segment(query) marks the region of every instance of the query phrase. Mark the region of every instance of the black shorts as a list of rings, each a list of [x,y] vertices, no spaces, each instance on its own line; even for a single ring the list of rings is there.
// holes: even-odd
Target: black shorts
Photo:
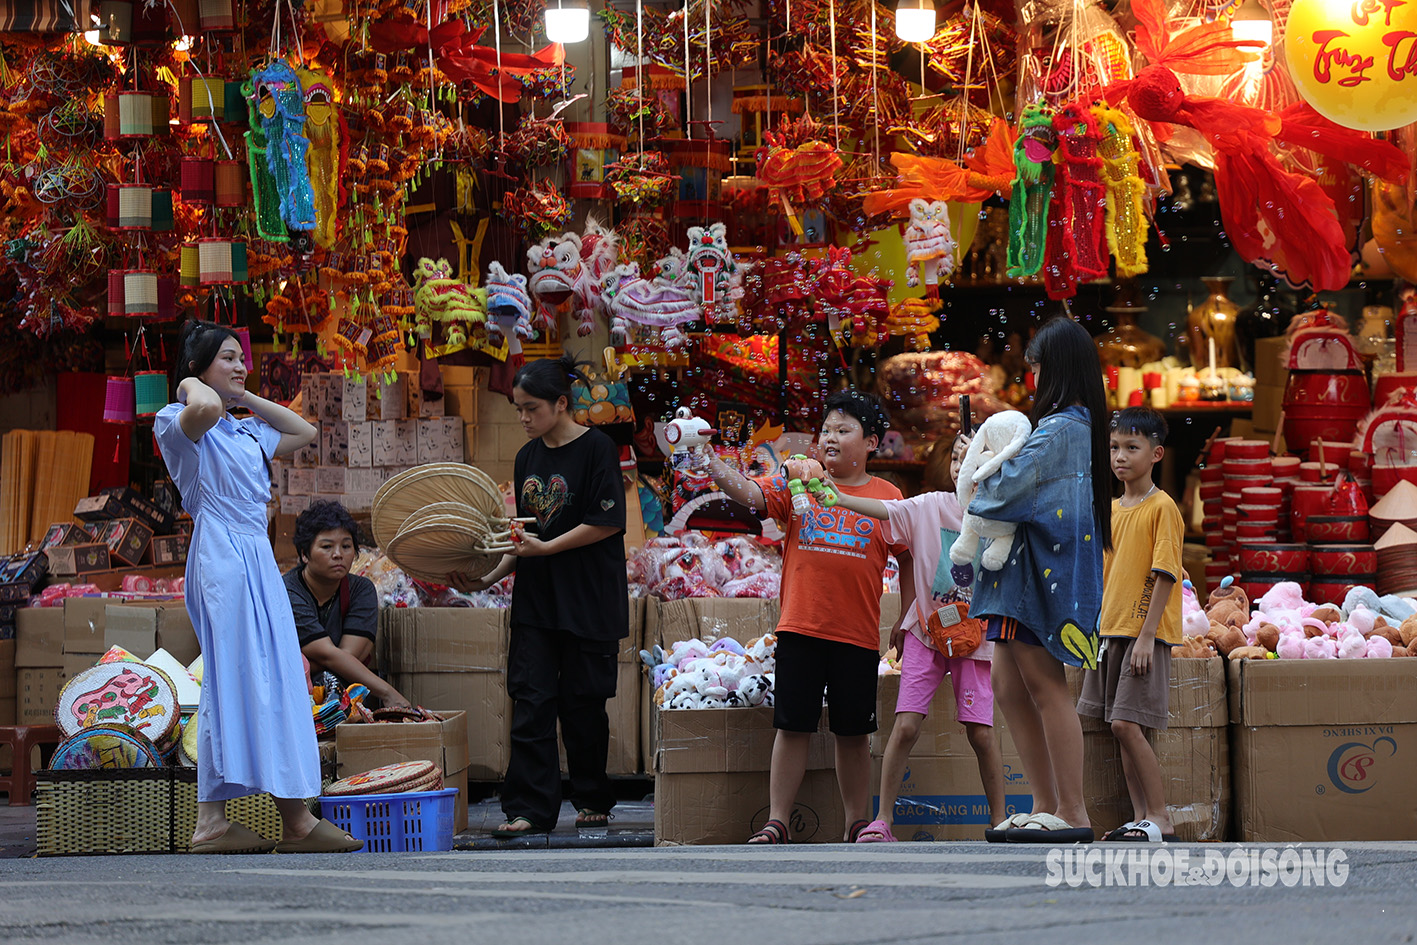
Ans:
[[[876,706],[879,654],[876,650],[785,631],[777,634],[774,692],[774,726],[779,730],[809,734],[818,730],[824,694],[828,703],[830,731],[839,736],[867,735],[877,730]]]

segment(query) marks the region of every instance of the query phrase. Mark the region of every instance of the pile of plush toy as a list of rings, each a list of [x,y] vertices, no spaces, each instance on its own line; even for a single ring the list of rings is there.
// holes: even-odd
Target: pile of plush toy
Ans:
[[[780,595],[781,559],[775,550],[747,536],[737,536],[713,542],[696,532],[687,532],[682,535],[651,539],[629,559],[627,567],[632,594],[668,600],[698,597],[776,598]]]
[[[767,634],[749,641],[746,646],[729,637],[722,638],[709,645],[697,638],[677,643],[668,651],[656,644],[652,650],[641,650],[640,655],[655,689],[654,703],[662,709],[682,709],[744,707],[773,704],[773,687],[775,676],[775,634]]]
[[[1306,602],[1299,584],[1291,582],[1278,583],[1252,606],[1244,591],[1228,578],[1212,591],[1204,608],[1199,605],[1189,581],[1183,583],[1183,643],[1172,651],[1178,657],[1224,656],[1230,659],[1342,659],[1417,656],[1417,609],[1410,600],[1390,595],[1380,598],[1369,587],[1352,588],[1342,605]]]

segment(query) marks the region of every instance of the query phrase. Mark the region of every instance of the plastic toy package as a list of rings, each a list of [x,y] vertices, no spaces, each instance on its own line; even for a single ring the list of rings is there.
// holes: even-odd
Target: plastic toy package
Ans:
[[[737,536],[713,542],[695,531],[675,537],[663,537],[650,540],[628,560],[627,570],[634,594],[668,600],[697,597],[777,597],[780,585],[781,561],[776,550],[747,536]]]

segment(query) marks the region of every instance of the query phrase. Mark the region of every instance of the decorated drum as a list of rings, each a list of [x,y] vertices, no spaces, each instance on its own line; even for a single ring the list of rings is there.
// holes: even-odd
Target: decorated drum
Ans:
[[[157,750],[146,736],[125,725],[99,725],[89,726],[64,739],[57,748],[50,762],[51,770],[125,769],[159,767],[163,764]]]
[[[168,750],[177,738],[180,708],[174,686],[169,677],[160,670],[141,662],[121,660],[96,665],[74,676],[62,689],[56,709],[56,724],[66,737],[96,725],[124,725],[146,736],[160,752]]]

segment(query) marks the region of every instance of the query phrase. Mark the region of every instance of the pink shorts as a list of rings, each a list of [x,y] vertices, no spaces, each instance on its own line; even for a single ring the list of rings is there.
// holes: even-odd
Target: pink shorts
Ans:
[[[896,713],[909,712],[928,715],[932,700],[947,672],[951,676],[956,702],[957,721],[992,725],[994,718],[994,702],[990,674],[991,664],[987,661],[964,658],[950,658],[926,646],[908,629],[905,634],[902,669]]]

